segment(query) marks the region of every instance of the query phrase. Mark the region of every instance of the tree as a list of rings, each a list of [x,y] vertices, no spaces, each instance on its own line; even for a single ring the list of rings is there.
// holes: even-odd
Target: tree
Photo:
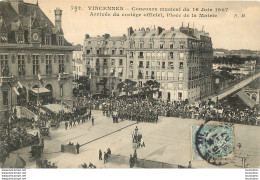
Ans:
[[[117,86],[117,90],[118,88],[119,92],[125,92],[127,96],[128,96],[130,92],[132,96],[134,90],[137,88],[135,87],[137,82],[130,80],[131,79],[127,79],[123,82],[120,82]]]
[[[145,83],[144,84],[144,85],[142,89],[143,93],[145,93],[146,96],[150,99],[154,98],[153,97],[153,94],[157,92],[158,92],[158,91],[160,87],[160,83],[155,80],[149,80]]]

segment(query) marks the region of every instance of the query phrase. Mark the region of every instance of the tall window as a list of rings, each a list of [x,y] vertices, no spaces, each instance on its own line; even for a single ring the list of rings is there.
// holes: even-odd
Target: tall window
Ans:
[[[119,59],[119,66],[122,66],[123,64],[123,59]]]
[[[170,44],[170,49],[173,49],[174,45],[173,47],[173,44]]]
[[[184,59],[184,53],[180,53],[179,59],[182,60]]]
[[[8,91],[7,90],[3,90],[3,105],[8,105]]]
[[[52,60],[52,55],[46,55],[46,74],[52,74],[52,63],[51,58]]]
[[[123,50],[120,50],[120,55],[123,55]]]
[[[163,49],[163,44],[160,44],[160,49]]]
[[[139,58],[143,58],[144,56],[143,57],[143,52],[139,52]]]
[[[59,73],[64,73],[65,69],[64,68],[64,55],[58,55],[59,65]]]
[[[115,59],[111,59],[111,66],[114,66],[115,64]]]
[[[39,72],[39,55],[32,55],[33,65],[33,75],[37,75]]]
[[[50,35],[46,35],[45,38],[45,43],[46,45],[50,45],[51,43]]]
[[[133,52],[130,52],[130,58],[133,58],[134,54]]]
[[[63,38],[64,37],[60,36],[58,38],[58,45],[61,45],[59,46],[63,45]]]
[[[183,69],[183,62],[180,62],[179,65],[179,69]]]
[[[142,48],[143,50],[143,42],[140,42],[139,46],[141,50]]]
[[[173,59],[173,52],[170,52],[169,54],[169,58]]]
[[[63,85],[60,85],[60,97],[64,96],[63,95]]]
[[[131,69],[129,72],[129,78],[133,78],[133,71]]]
[[[8,55],[0,55],[1,67],[1,72],[3,77],[9,76],[9,72],[8,59]]]
[[[153,47],[153,42],[150,42],[149,44],[149,48],[152,49]]]
[[[24,76],[25,74],[25,55],[18,55],[18,76]]]
[[[104,59],[103,64],[105,66],[107,66],[107,59]]]
[[[17,42],[20,43],[24,43],[24,37],[23,33],[18,33],[18,37]]]

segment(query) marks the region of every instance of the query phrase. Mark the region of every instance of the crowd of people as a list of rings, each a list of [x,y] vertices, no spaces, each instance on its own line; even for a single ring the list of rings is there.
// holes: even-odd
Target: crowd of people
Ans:
[[[35,136],[27,132],[26,128],[17,128],[7,127],[6,125],[2,125],[2,126],[0,129],[0,162],[4,162],[6,158],[9,154],[12,151],[25,147],[32,145],[39,142],[39,139]]]
[[[104,99],[84,101],[81,102],[81,106],[87,107],[87,108],[103,110],[103,114],[109,117],[112,115],[112,118],[116,112],[116,117],[122,120],[131,120],[139,122],[143,122],[158,123],[158,116],[177,117],[183,118],[202,119],[207,121],[212,120],[232,123],[252,125],[259,125],[257,118],[257,112],[251,109],[235,109],[231,107],[225,102],[215,102],[210,99],[206,101],[202,101],[196,104],[188,104],[184,101],[173,101],[173,102],[157,100],[141,100],[137,98],[128,98],[126,99]]]
[[[49,161],[46,159],[36,159],[36,164],[38,168],[56,168],[58,167],[54,164],[56,163],[51,163],[51,161]]]

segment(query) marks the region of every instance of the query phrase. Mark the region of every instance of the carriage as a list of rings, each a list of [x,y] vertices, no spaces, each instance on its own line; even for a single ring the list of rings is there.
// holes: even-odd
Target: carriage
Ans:
[[[43,149],[43,145],[33,145],[32,144],[31,149],[29,153],[29,159],[30,161],[41,158],[42,157]]]
[[[51,137],[50,136],[50,132],[48,127],[41,127],[40,130],[40,134],[42,138],[46,138],[50,139]]]

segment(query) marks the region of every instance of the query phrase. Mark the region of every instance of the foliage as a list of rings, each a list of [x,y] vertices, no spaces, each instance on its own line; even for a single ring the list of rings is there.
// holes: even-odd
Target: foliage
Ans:
[[[125,92],[128,97],[129,93],[132,95],[134,90],[136,90],[136,86],[135,88],[137,82],[133,81],[129,79],[127,79],[123,82],[120,82],[117,86],[117,90],[118,88],[119,92]]]
[[[155,80],[149,80],[145,83],[144,84],[144,85],[142,89],[142,91],[147,97],[151,99],[153,98],[153,94],[157,92],[158,92],[158,91],[160,87],[160,83]]]

